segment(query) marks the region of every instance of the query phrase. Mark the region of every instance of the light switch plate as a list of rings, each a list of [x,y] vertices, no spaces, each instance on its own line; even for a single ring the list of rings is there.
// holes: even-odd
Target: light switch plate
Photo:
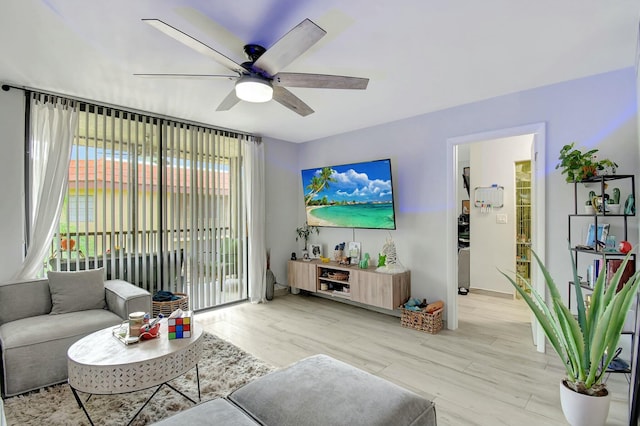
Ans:
[[[499,224],[507,224],[507,214],[497,214],[496,217],[496,223]]]

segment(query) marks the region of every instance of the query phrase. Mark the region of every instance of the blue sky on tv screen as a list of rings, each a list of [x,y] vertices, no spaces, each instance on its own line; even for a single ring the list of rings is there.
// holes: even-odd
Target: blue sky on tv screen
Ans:
[[[377,161],[341,165],[329,167],[333,170],[331,177],[337,181],[329,183],[329,187],[324,189],[314,197],[315,201],[326,196],[329,201],[347,201],[363,203],[374,202],[392,202],[392,188],[390,160],[379,160]],[[313,176],[317,175],[321,172],[322,167],[302,170],[303,191],[305,195],[310,193],[309,185]]]

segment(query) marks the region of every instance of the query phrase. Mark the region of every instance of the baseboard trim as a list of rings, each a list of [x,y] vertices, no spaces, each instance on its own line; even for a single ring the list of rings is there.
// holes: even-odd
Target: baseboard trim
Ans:
[[[472,293],[484,295],[494,297],[498,297],[502,298],[511,299],[514,297],[512,294],[483,289],[474,288],[470,288],[469,290],[471,294]]]

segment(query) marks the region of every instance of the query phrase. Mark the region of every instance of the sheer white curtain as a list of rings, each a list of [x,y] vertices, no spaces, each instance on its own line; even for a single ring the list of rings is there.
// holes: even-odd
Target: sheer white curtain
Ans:
[[[35,278],[43,269],[43,262],[55,232],[63,202],[68,178],[68,168],[72,144],[77,124],[78,113],[74,102],[42,94],[32,94],[30,101],[30,138],[29,142],[30,208],[27,218],[29,225],[29,241],[25,258],[21,269],[14,278],[18,280]]]
[[[245,159],[246,169],[245,192],[247,199],[248,223],[248,264],[249,298],[252,303],[266,302],[266,222],[265,191],[264,150],[264,145],[260,139],[251,137],[245,142]]]

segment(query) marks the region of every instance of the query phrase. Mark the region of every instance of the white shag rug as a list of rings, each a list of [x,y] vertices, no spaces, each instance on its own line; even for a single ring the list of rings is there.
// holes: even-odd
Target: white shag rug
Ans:
[[[226,395],[245,384],[275,369],[228,342],[205,332],[203,356],[198,364],[200,381],[201,396],[202,402]],[[84,413],[78,406],[67,383],[46,388],[26,394],[6,399],[4,403],[5,412],[8,425],[77,425],[88,426],[89,423]],[[85,405],[95,425],[126,425],[156,388],[142,391],[115,395],[93,395]],[[138,416],[132,424],[136,426],[146,425],[192,407],[194,404],[164,385]],[[169,383],[197,401],[197,390],[196,373],[195,368]],[[85,402],[90,395],[79,392],[81,398]]]

